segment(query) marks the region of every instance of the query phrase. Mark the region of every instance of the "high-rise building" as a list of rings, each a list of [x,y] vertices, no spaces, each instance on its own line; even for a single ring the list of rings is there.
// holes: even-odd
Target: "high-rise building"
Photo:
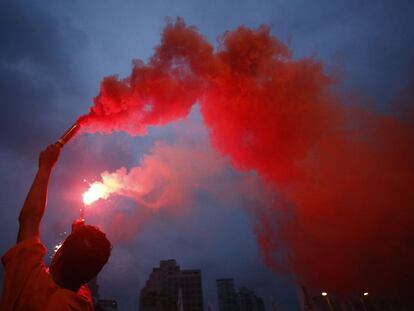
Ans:
[[[197,269],[187,270],[181,270],[174,259],[169,260],[162,260],[159,267],[153,269],[145,285],[141,290],[140,297],[140,311],[177,311],[178,304],[181,303],[181,309],[185,311],[203,311],[203,297],[202,288],[201,271]]]
[[[237,294],[237,293],[234,286],[234,280],[229,278],[225,278],[227,279],[218,279],[216,280],[218,300],[219,307],[219,311],[238,311]]]
[[[263,300],[260,297],[256,296],[255,292],[245,287],[241,287],[239,290],[238,295],[238,301],[239,311],[265,311]]]
[[[216,279],[219,307],[219,311],[265,311],[265,309],[263,301],[260,297],[256,296],[255,292],[245,287],[241,287],[238,292],[235,290],[234,281],[233,279]]]

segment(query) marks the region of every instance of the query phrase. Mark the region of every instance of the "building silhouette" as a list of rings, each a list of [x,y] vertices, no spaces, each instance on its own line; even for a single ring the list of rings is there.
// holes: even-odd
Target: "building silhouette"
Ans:
[[[219,304],[219,311],[265,311],[265,307],[262,299],[256,295],[254,291],[249,289],[245,287],[240,287],[239,291],[235,291],[234,280],[228,278],[226,279],[218,279],[216,280],[218,300]]]
[[[216,280],[218,300],[219,307],[219,311],[238,311],[237,294],[236,289],[235,291],[234,280],[232,279],[227,278],[225,279],[218,279]]]
[[[240,287],[238,294],[238,303],[239,311],[265,311],[265,309],[263,301],[260,297],[256,296],[255,292],[245,287]]]
[[[145,285],[141,290],[140,297],[140,311],[177,311],[178,307],[182,310],[187,311],[203,311],[203,301],[202,284],[201,271],[197,269],[185,270],[181,270],[174,259],[160,261],[160,267],[153,268]]]

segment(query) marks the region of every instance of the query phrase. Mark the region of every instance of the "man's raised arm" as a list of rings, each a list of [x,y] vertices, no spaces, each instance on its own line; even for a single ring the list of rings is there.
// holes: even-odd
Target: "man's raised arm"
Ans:
[[[39,230],[40,222],[43,216],[47,200],[47,190],[51,172],[59,156],[60,150],[60,144],[55,144],[49,146],[39,154],[39,166],[38,171],[31,187],[19,216],[19,230],[17,239],[17,243],[32,237],[39,237]]]

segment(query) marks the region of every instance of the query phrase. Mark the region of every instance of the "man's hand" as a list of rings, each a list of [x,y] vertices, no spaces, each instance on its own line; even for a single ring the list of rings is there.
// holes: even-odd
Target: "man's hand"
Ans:
[[[60,144],[56,143],[51,145],[50,145],[44,150],[40,153],[39,160],[39,168],[46,168],[51,169],[56,163],[59,157],[61,147]]]

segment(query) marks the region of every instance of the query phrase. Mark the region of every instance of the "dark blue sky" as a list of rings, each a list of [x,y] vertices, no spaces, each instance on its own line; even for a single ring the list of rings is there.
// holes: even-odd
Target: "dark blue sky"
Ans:
[[[390,103],[408,85],[414,71],[414,23],[412,19],[414,5],[413,1],[330,1],[326,0],[310,1],[299,0],[291,1],[215,1],[182,0],[172,1],[8,1],[0,2],[0,94],[1,112],[0,175],[2,186],[0,190],[0,252],[4,253],[14,243],[17,232],[17,216],[35,172],[38,152],[46,145],[52,142],[81,114],[86,112],[93,96],[97,94],[101,78],[111,74],[128,75],[132,58],[147,59],[159,40],[166,16],[182,16],[188,24],[195,25],[212,43],[218,35],[242,24],[253,27],[269,23],[273,34],[291,47],[296,57],[313,56],[325,63],[327,69],[340,77],[338,92],[356,94],[374,109],[390,111]],[[297,290],[287,276],[273,273],[262,264],[254,233],[254,222],[250,216],[250,208],[260,203],[259,199],[233,195],[223,201],[216,193],[222,184],[235,184],[241,179],[255,177],[233,171],[225,162],[225,169],[213,176],[207,189],[198,189],[193,192],[194,207],[175,217],[166,211],[147,214],[126,200],[114,199],[95,208],[102,214],[90,216],[90,222],[111,222],[111,207],[127,214],[134,210],[133,218],[145,218],[145,222],[137,220],[132,224],[139,228],[132,239],[118,241],[116,232],[110,231],[115,240],[113,256],[100,277],[102,296],[117,299],[121,310],[132,310],[138,306],[138,293],[153,266],[157,265],[160,259],[176,258],[183,268],[202,268],[206,302],[216,306],[215,278],[234,277],[237,284],[255,289],[268,303],[274,298],[284,310],[295,310]],[[71,220],[77,216],[83,179],[94,180],[104,169],[113,170],[122,166],[131,167],[137,165],[141,157],[149,152],[157,140],[167,144],[209,144],[196,108],[187,123],[179,122],[165,128],[152,129],[147,137],[132,138],[121,134],[110,136],[90,135],[79,138],[66,147],[52,180],[49,204],[42,226],[42,237],[50,250],[58,241],[60,233],[68,230]],[[198,129],[188,134],[187,128]]]

